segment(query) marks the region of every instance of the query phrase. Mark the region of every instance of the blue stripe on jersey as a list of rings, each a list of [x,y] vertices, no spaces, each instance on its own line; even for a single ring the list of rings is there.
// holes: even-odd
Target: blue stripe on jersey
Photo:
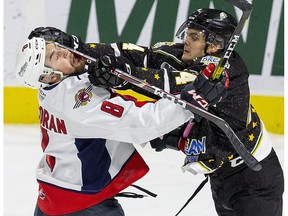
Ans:
[[[108,171],[111,163],[111,159],[107,150],[105,146],[106,139],[83,139],[75,138],[75,144],[79,152],[78,156],[81,161],[82,165],[82,174],[83,182],[82,191],[86,192],[90,192],[94,193],[100,191],[112,179]]]

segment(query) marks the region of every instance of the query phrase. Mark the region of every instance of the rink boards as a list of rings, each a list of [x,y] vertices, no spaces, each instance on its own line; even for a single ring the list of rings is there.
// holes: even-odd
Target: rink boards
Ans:
[[[38,109],[37,94],[37,90],[27,88],[23,87],[4,87],[4,123],[38,123]],[[268,131],[273,133],[284,134],[284,96],[275,96],[255,95],[251,95],[251,102],[258,113],[264,122]],[[140,100],[146,99],[145,97],[134,92],[131,92]]]

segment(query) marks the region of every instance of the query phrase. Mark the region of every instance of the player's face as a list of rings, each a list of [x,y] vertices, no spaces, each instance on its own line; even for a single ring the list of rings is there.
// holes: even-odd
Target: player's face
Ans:
[[[192,29],[187,29],[186,31],[186,35],[183,42],[184,44],[184,48],[182,58],[183,61],[189,64],[192,63],[194,58],[201,57],[205,55],[205,51],[204,53],[205,47],[205,34],[202,32],[198,30]]]
[[[47,43],[46,46],[45,65],[51,68],[56,71],[61,71],[64,75],[68,75],[78,73],[82,71],[85,65],[84,61],[80,59],[75,57],[74,54],[69,51],[56,46],[54,43]]]

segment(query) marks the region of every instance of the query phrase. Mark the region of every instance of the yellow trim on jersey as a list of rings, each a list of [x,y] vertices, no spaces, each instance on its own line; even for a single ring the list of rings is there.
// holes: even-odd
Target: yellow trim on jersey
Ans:
[[[200,166],[206,171],[208,172],[212,170],[213,169],[211,169],[204,164],[204,163],[200,161],[196,163],[200,164],[198,165]]]
[[[263,129],[262,122],[260,122],[261,132],[260,133],[257,141],[256,144],[251,152],[253,156],[255,153],[258,149],[262,141],[263,135]]]
[[[171,58],[175,61],[183,66],[187,65],[185,63],[181,61],[173,55],[161,50],[153,50],[154,53],[158,53],[163,55],[166,56],[170,57]]]

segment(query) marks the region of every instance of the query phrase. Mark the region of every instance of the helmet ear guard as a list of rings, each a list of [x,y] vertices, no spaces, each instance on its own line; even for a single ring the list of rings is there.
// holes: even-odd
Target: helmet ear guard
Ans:
[[[46,44],[45,40],[37,37],[33,37],[33,38],[27,41],[18,49],[16,57],[16,76],[19,81],[24,84],[30,87],[35,89],[47,87],[52,84],[43,82],[43,76],[49,76],[55,74],[59,74],[62,80],[63,76],[64,77],[62,72],[58,71],[53,71],[53,69],[46,66],[45,67]]]

